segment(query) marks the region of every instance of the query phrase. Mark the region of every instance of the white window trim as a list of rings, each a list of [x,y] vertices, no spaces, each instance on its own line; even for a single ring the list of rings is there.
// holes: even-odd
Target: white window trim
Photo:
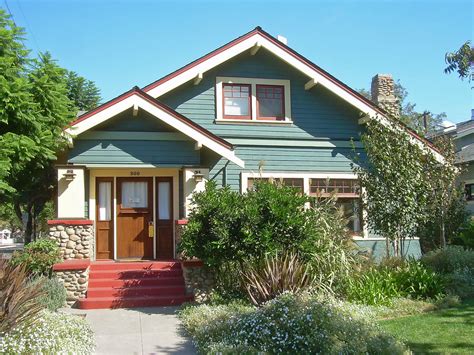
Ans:
[[[216,122],[239,122],[269,124],[285,124],[292,123],[291,106],[291,95],[290,80],[270,79],[249,78],[241,77],[216,77],[216,86],[215,90],[216,102]],[[222,101],[223,103],[223,84],[246,84],[251,86],[251,119],[224,119]],[[284,99],[285,115],[284,120],[279,121],[273,120],[257,120],[257,107],[256,86],[259,85],[278,85],[284,87]]]
[[[306,172],[298,173],[265,172],[261,173],[257,173],[251,172],[249,173],[241,173],[241,193],[246,192],[248,188],[248,178],[272,178],[276,179],[283,178],[296,178],[303,179],[303,190],[306,195],[310,195],[310,188],[309,179],[349,179],[356,180],[358,175],[350,173],[304,173]],[[357,235],[351,236],[355,239],[361,239],[365,240],[369,238],[368,231],[366,223],[362,223],[362,227],[363,226],[361,235]],[[365,209],[362,213],[362,218],[366,221],[366,212]]]

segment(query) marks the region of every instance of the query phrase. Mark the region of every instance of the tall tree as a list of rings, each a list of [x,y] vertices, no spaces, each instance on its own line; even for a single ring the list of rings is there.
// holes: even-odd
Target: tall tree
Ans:
[[[445,54],[445,61],[448,66],[444,70],[445,74],[449,74],[456,71],[461,79],[469,78],[467,79],[471,82],[474,78],[474,49],[471,45],[471,41],[466,41],[457,51],[453,52],[449,52]]]
[[[46,201],[50,199],[53,191],[55,178],[53,165],[58,151],[64,148],[68,141],[61,131],[75,116],[74,106],[67,96],[66,79],[66,71],[56,64],[48,53],[42,54],[35,60],[29,59],[28,52],[22,42],[23,31],[12,22],[4,11],[0,9],[0,41],[2,45],[0,51],[0,166],[0,203],[11,203],[19,219],[26,218],[25,242],[29,242],[33,234],[34,216],[41,212]]]
[[[366,154],[366,159],[359,161],[358,165],[353,164],[352,168],[359,178],[361,189],[363,209],[367,212],[367,219],[368,229],[387,239],[387,254],[390,254],[389,242],[391,242],[396,256],[401,256],[404,250],[403,241],[408,238],[417,236],[417,230],[426,218],[427,193],[429,186],[423,177],[425,172],[425,151],[411,141],[411,137],[401,128],[399,123],[389,121],[389,128],[375,120],[369,120],[366,125],[366,129],[361,138]]]
[[[84,77],[80,76],[74,71],[67,71],[67,94],[70,100],[73,101],[78,110],[84,111],[88,111],[98,106],[101,99],[100,91],[97,87],[93,81],[85,79]]]

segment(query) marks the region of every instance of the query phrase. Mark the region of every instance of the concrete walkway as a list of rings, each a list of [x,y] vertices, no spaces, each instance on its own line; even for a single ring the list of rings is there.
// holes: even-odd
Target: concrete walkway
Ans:
[[[111,310],[107,309],[101,310],[68,310],[69,313],[80,314],[86,314],[86,319],[94,330],[96,343],[96,354],[196,354],[194,348],[190,340],[184,336],[184,332],[177,317],[178,307],[151,307],[149,308],[121,309]]]

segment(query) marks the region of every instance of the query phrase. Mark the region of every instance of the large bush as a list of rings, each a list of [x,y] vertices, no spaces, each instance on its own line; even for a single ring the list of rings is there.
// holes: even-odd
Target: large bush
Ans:
[[[13,255],[11,261],[14,265],[18,265],[23,264],[30,273],[34,275],[51,275],[53,265],[61,260],[60,257],[60,252],[57,243],[51,239],[42,238],[30,243],[26,245],[23,251],[16,251]]]
[[[258,308],[236,304],[215,306],[206,305],[189,307],[180,312],[180,316],[186,329],[190,333],[200,353],[269,353],[306,354],[312,353],[335,354],[349,353],[354,354],[378,354],[382,353],[393,354],[401,354],[407,349],[392,337],[386,334],[370,321],[347,309],[337,302],[330,299],[323,301],[317,297],[304,294],[297,296],[286,293]]]
[[[232,190],[228,187],[218,188],[214,182],[208,182],[204,192],[196,193],[193,198],[194,207],[190,215],[188,224],[179,247],[184,256],[198,258],[218,271],[230,268],[239,270],[243,263],[262,259],[267,254],[275,254],[285,251],[296,252],[302,261],[310,265],[312,274],[316,276],[319,283],[331,286],[338,277],[349,273],[352,259],[351,246],[342,213],[336,206],[334,199],[316,200],[303,195],[293,188],[265,182],[257,182],[254,189],[243,195]]]
[[[77,316],[51,312],[44,310],[37,322],[29,326],[21,325],[1,334],[0,332],[0,354],[55,354],[59,353],[82,354],[89,354],[93,352],[94,348],[94,339],[93,332],[90,327],[83,318]]]
[[[474,297],[474,250],[470,249],[466,249],[461,246],[449,246],[442,249],[438,249],[424,255],[421,259],[422,263],[432,270],[444,274],[447,285],[447,290],[451,293],[460,296],[461,298]]]
[[[451,273],[457,270],[468,268],[469,269],[474,269],[474,250],[466,249],[460,246],[448,246],[445,248],[437,249],[422,256],[421,260],[424,265],[435,271],[443,273]]]

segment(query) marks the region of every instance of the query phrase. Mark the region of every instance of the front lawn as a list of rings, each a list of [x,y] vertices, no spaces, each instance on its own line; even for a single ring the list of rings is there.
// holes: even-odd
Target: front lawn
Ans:
[[[426,353],[472,353],[474,346],[474,299],[468,299],[460,305],[453,308],[419,315],[381,321],[380,324],[384,329],[406,343],[415,354]]]

